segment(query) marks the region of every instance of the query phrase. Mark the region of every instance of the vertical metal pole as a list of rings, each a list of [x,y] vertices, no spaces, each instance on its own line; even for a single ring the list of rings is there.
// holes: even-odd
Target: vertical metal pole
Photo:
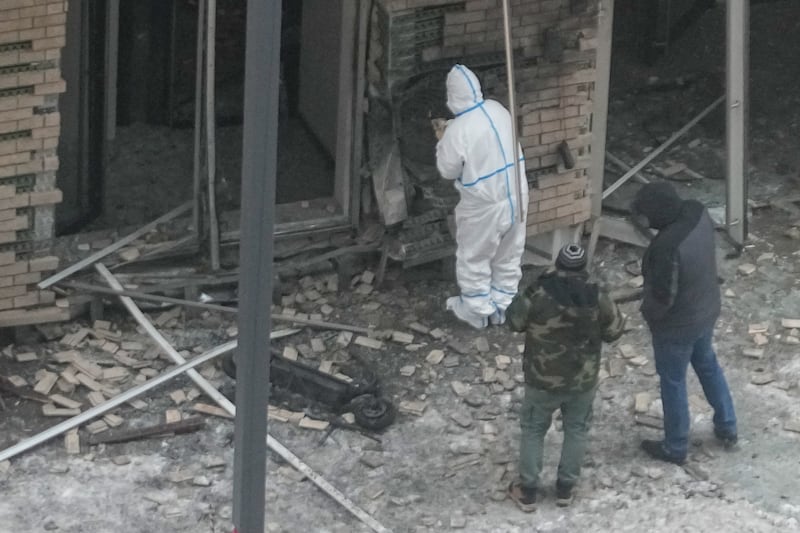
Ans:
[[[358,4],[353,1],[341,3],[341,40],[339,60],[339,69],[337,125],[337,130],[334,196],[344,215],[349,215],[351,211],[351,193],[353,179],[359,184],[357,177],[359,172],[353,172],[354,130],[354,87],[356,78],[355,69],[358,64],[355,49],[359,35],[358,18]]]
[[[592,130],[591,149],[590,184],[592,216],[595,220],[602,215],[602,196],[604,183],[607,134],[608,109],[610,88],[610,78],[613,42],[613,32],[614,0],[601,0],[598,15],[598,46],[596,64],[596,80],[592,107],[591,132]]]
[[[247,0],[247,13],[241,208],[239,346],[237,357],[237,373],[234,468],[234,522],[238,533],[263,533],[265,508],[267,405],[269,397],[270,312],[272,275],[275,191],[277,166],[278,100],[280,66],[281,3],[277,1]]]
[[[727,176],[726,224],[728,233],[735,242],[742,245],[747,237],[748,158],[748,128],[749,44],[749,0],[728,0],[727,5]]]
[[[527,206],[522,206],[523,193],[522,195],[521,171],[519,163],[517,121],[517,113],[515,91],[512,35],[510,16],[509,0],[503,0],[504,30],[507,73],[509,97],[509,110],[511,117],[512,129],[513,155],[515,182],[516,186],[515,191],[517,203],[517,221],[524,224],[527,210]]]
[[[219,229],[216,205],[216,157],[215,134],[216,123],[215,108],[215,57],[217,0],[208,0],[206,43],[205,103],[206,119],[206,158],[207,164],[208,190],[207,194],[208,200],[210,261],[212,270],[216,271],[220,269],[219,244]]]
[[[176,72],[177,38],[177,30],[178,4],[177,0],[169,0],[172,2],[170,16],[170,46],[168,62],[168,101],[167,122],[170,128],[174,127],[175,119],[176,92],[175,88]]]
[[[106,67],[105,78],[105,140],[109,142],[114,140],[116,135],[117,86],[118,74],[119,13],[119,0],[108,0],[106,15],[106,40],[105,63]]]
[[[193,177],[193,227],[199,243],[202,232],[200,226],[201,192],[201,157],[202,121],[203,83],[204,52],[205,16],[206,0],[198,0],[198,7],[196,57],[196,73],[194,127]]]

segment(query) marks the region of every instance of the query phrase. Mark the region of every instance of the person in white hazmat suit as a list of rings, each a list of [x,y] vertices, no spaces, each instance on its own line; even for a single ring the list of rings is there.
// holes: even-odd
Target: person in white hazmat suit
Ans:
[[[528,202],[528,189],[521,146],[516,151],[520,172],[522,198],[516,198],[514,157],[511,115],[502,104],[493,100],[484,100],[477,76],[464,65],[454,65],[446,80],[448,108],[456,117],[447,124],[436,147],[437,168],[444,179],[453,180],[461,198],[455,209],[456,239],[456,275],[461,294],[447,299],[447,308],[463,321],[480,330],[490,323],[499,325],[505,322],[505,311],[516,293],[521,276],[521,263],[526,236],[526,219]],[[523,214],[523,222],[517,221],[520,209]]]

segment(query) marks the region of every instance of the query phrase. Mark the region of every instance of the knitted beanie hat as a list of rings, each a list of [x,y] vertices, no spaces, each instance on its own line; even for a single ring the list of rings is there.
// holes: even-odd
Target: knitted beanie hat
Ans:
[[[578,244],[566,244],[559,252],[555,264],[558,269],[570,271],[581,271],[586,267],[587,261],[586,253],[583,247]]]
[[[647,216],[650,227],[656,229],[662,229],[676,220],[680,214],[683,201],[669,182],[650,182],[643,186],[637,193],[633,203],[632,209],[635,214]]]

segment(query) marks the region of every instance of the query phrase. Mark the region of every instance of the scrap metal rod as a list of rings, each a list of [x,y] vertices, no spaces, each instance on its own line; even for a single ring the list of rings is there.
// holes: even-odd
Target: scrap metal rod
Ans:
[[[523,199],[521,177],[521,173],[518,150],[517,113],[515,91],[512,34],[509,0],[503,0],[504,31],[509,100],[509,111],[511,116],[512,134],[512,155],[515,174],[515,190],[518,209],[517,217],[517,222],[524,224],[527,207],[522,205]]]
[[[605,153],[606,156],[609,161],[626,172],[631,170],[632,167],[623,161],[623,160],[607,150]],[[639,172],[638,172],[632,176],[641,183],[646,184],[651,181],[648,179]]]
[[[725,101],[725,96],[723,95],[716,100],[688,123],[675,133],[666,141],[654,150],[646,157],[622,176],[613,184],[603,191],[602,198],[605,199],[612,194],[632,177],[638,173],[646,166],[673,144],[717,107]]]
[[[377,532],[385,532],[389,531],[372,517],[360,508],[346,496],[304,463],[292,452],[268,434],[266,444],[299,471],[306,475],[315,484],[363,522]],[[129,297],[119,296],[122,302],[137,321],[170,358],[177,363],[183,364],[184,359],[152,325]],[[186,373],[197,385],[200,389],[216,402],[219,406],[232,416],[236,416],[236,407],[209,382],[193,369]],[[99,263],[94,266],[113,289],[121,289],[121,285],[103,264]]]
[[[237,345],[237,341],[232,341],[215,348],[144,383],[125,391],[103,403],[89,409],[42,432],[0,452],[0,462],[10,459],[63,433],[80,426],[141,395],[171,380],[187,371],[196,367],[234,349]]]
[[[42,281],[38,284],[38,288],[45,289],[76,272],[96,262],[149,232],[160,224],[173,219],[192,209],[192,202],[187,202],[181,205],[133,232],[91,255]]]
[[[134,299],[179,305],[208,310],[235,314],[239,312],[239,308],[169,297],[129,290],[109,288],[75,281],[60,282],[61,286],[83,290],[94,293],[128,297]],[[270,316],[274,320],[323,329],[346,331],[368,335],[375,330],[368,328],[339,323],[329,322],[285,315],[275,314]]]

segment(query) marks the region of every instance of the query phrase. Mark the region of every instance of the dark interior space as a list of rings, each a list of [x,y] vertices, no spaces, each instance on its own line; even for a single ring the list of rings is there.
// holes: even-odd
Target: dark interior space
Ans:
[[[607,149],[632,167],[726,91],[726,6],[723,2],[705,8],[691,21],[684,20],[674,28],[669,45],[651,61],[643,52],[642,42],[657,39],[640,25],[643,3],[638,0],[618,0],[615,7],[613,51]],[[749,195],[751,206],[769,203],[779,197],[797,195],[800,166],[796,143],[800,130],[799,100],[794,86],[800,75],[800,63],[797,59],[800,48],[800,3],[786,0],[752,1],[750,14],[749,109],[750,158]],[[725,106],[721,105],[643,171],[647,178],[664,179],[669,170],[685,166],[689,169],[668,177],[684,195],[702,199],[721,220],[725,205],[726,121]],[[631,181],[604,202],[604,208],[620,211],[627,210],[631,196],[639,185]],[[620,169],[607,164],[606,181],[607,186],[623,173]],[[754,213],[761,216],[768,211],[755,209]]]
[[[70,232],[141,224],[192,198],[198,0],[121,0],[120,7],[119,42],[115,139],[107,144],[106,166],[100,183],[76,193],[84,204],[89,196],[102,196],[102,214],[95,200],[90,216],[66,228]],[[278,218],[287,217],[293,221],[336,213],[334,194],[335,153],[309,125],[309,114],[299,112],[302,84],[324,83],[309,75],[301,76],[301,61],[318,52],[337,60],[339,55],[328,48],[329,44],[312,32],[303,30],[304,12],[319,13],[320,7],[314,1],[283,0],[281,103],[279,117],[277,204],[302,203],[301,209],[279,209]],[[245,44],[246,4],[237,0],[218,0],[216,23],[215,97],[217,174],[217,204],[219,213],[238,211],[240,198],[241,147]],[[100,116],[85,117],[92,139],[103,139],[103,70],[95,71],[92,84],[81,87],[81,97],[100,102]],[[90,46],[102,68],[105,38],[96,34],[105,28],[104,15],[82,21],[81,28],[88,26],[93,35],[90,45],[84,38],[82,47]],[[332,110],[335,129],[337,101],[320,94],[320,105]],[[203,190],[206,185],[204,172],[201,179]],[[87,159],[103,162],[102,156]]]
[[[104,150],[105,49],[106,29],[104,22],[107,6],[106,0],[77,4],[68,14],[67,46],[63,52],[62,67],[67,85],[76,89],[62,95],[60,101],[63,128],[58,150],[60,165],[58,176],[58,185],[63,194],[63,203],[57,207],[56,234],[67,234],[76,232],[96,219],[102,211],[105,187],[104,176],[105,155]],[[85,27],[90,29],[85,32],[75,31]]]

